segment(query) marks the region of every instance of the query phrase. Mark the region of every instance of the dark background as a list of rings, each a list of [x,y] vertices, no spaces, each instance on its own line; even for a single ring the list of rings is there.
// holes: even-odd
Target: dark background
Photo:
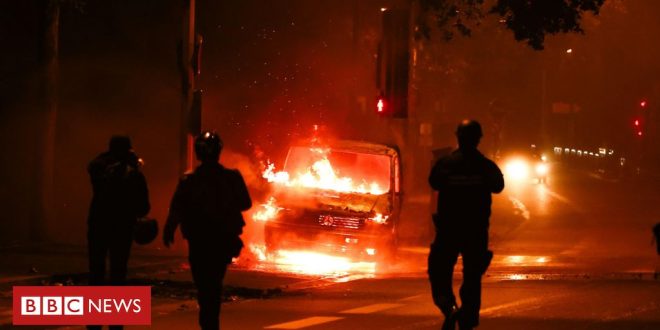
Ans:
[[[222,1],[198,0],[198,32],[204,36],[202,71],[199,83],[204,92],[203,128],[218,130],[227,145],[226,162],[243,169],[259,167],[253,151],[258,147],[270,159],[280,160],[288,141],[310,134],[312,124],[322,124],[331,136],[389,142],[382,119],[374,115],[376,47],[380,36],[380,8],[390,1],[255,1]],[[606,145],[624,153],[630,147],[632,136],[631,122],[641,98],[649,101],[651,111],[658,111],[660,102],[660,51],[658,44],[660,2],[649,0],[607,1],[599,17],[585,16],[585,35],[550,36],[542,53],[514,41],[510,31],[504,30],[494,17],[484,21],[471,38],[458,38],[447,44],[435,38],[419,49],[418,113],[420,120],[433,123],[436,146],[453,146],[452,133],[456,122],[462,117],[480,118],[487,130],[492,121],[489,112],[495,103],[505,114],[504,143],[508,146],[523,146],[538,141],[545,71],[546,110],[552,102],[576,103],[581,109],[574,119],[578,128],[573,135],[562,130],[564,118],[549,113],[550,139],[586,149]],[[59,95],[56,144],[54,221],[47,224],[48,238],[58,242],[80,243],[84,240],[86,214],[91,192],[86,171],[87,162],[106,148],[108,136],[120,132],[131,135],[135,149],[147,161],[144,169],[150,188],[154,216],[163,221],[178,174],[178,136],[181,87],[177,64],[176,46],[181,34],[181,1],[129,0],[105,1],[63,2],[60,22]],[[21,242],[29,239],[30,183],[34,170],[36,109],[38,8],[35,1],[4,0],[0,2],[0,142],[3,158],[0,181],[0,242]],[[243,173],[251,181],[255,173]],[[657,141],[657,134],[648,137]]]

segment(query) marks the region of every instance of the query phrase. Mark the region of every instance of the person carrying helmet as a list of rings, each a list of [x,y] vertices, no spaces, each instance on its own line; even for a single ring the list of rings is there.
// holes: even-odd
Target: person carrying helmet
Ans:
[[[89,285],[121,285],[125,284],[127,273],[127,265],[133,238],[134,226],[138,218],[146,216],[150,209],[147,184],[144,176],[140,170],[139,159],[132,149],[130,138],[126,136],[117,135],[110,138],[109,150],[99,155],[90,162],[88,169],[93,190],[93,194],[88,217],[88,231]],[[106,271],[106,257],[110,262],[110,273],[109,282],[105,279]],[[89,326],[90,329],[100,329],[100,326]],[[111,326],[111,329],[121,329],[121,326]]]
[[[194,146],[196,157],[201,163],[193,172],[185,174],[179,183],[172,199],[168,216],[163,235],[163,242],[167,248],[173,243],[175,230],[180,224],[183,237],[188,241],[189,253],[189,261],[194,282],[198,292],[199,322],[201,329],[219,329],[219,321],[223,279],[227,269],[233,258],[238,256],[243,245],[240,236],[245,223],[241,212],[249,209],[252,204],[251,199],[241,173],[237,170],[227,169],[218,162],[224,144],[216,132],[204,132],[196,137]]]
[[[502,173],[495,163],[488,159],[477,150],[482,135],[481,125],[475,120],[464,120],[458,126],[456,133],[458,149],[437,161],[432,169],[428,180],[431,187],[438,191],[437,212],[433,217],[436,233],[435,239],[431,245],[428,261],[428,271],[434,303],[446,317],[442,330],[454,329],[457,321],[461,330],[474,329],[479,323],[479,312],[481,300],[481,278],[488,267],[492,258],[492,252],[488,250],[488,237],[489,219],[491,212],[491,194],[501,192],[505,186]],[[452,288],[453,272],[459,253],[462,257],[463,265],[463,282],[460,289],[461,307],[457,307],[456,299]]]

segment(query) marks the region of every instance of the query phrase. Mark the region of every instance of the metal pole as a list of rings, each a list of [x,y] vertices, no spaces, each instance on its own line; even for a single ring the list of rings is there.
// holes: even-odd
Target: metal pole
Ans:
[[[182,99],[180,115],[180,146],[179,169],[181,174],[192,169],[193,157],[192,142],[193,138],[189,130],[190,113],[195,85],[195,81],[192,63],[192,59],[194,50],[195,34],[195,0],[184,0],[183,13],[182,35],[180,64],[182,79]]]
[[[547,96],[546,97],[547,91],[547,71],[545,67],[545,60],[542,69],[541,94],[540,117],[540,130],[541,134],[540,138],[541,142],[541,148],[546,148],[548,143],[547,138],[546,129],[547,131],[547,125],[546,120],[547,122],[546,100]]]

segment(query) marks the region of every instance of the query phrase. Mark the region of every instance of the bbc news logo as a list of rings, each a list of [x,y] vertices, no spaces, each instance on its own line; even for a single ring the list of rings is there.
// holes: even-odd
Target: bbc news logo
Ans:
[[[145,325],[151,325],[151,288],[147,286],[70,286],[54,287],[14,286],[13,291],[13,325],[77,325],[100,324]]]

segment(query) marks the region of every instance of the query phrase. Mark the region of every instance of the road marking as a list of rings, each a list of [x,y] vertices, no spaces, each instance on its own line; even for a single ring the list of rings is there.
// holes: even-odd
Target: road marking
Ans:
[[[380,304],[375,304],[357,308],[346,310],[339,313],[346,314],[366,314],[373,313],[389,309],[398,307],[403,306],[403,304],[387,303],[382,303]]]
[[[411,296],[399,299],[399,301],[405,302],[403,301],[414,301],[418,299],[419,298],[427,296],[426,294],[420,294],[412,296]]]
[[[562,293],[560,294],[556,294],[546,295],[539,297],[535,297],[498,305],[493,306],[486,308],[481,309],[480,314],[482,316],[500,316],[505,314],[499,312],[503,312],[507,310],[512,310],[519,311],[527,309],[542,306],[541,301],[546,305],[551,301],[555,301],[559,299],[564,299],[571,294]]]
[[[609,315],[611,316],[606,316],[601,319],[604,321],[611,321],[618,320],[631,319],[634,315],[638,315],[653,310],[657,310],[658,306],[653,302],[640,306],[638,306],[631,310],[628,310],[619,314]]]
[[[512,202],[513,206],[524,219],[529,220],[530,218],[530,213],[526,206],[518,199],[511,196],[509,196],[509,200]]]
[[[283,323],[278,324],[265,327],[265,329],[298,329],[312,326],[321,324],[336,321],[344,318],[342,317],[313,316],[315,317],[311,317],[289,322]]]
[[[572,202],[567,198],[551,190],[546,188],[546,192],[547,194],[561,202],[562,202],[571,207],[577,212],[580,213],[586,213],[585,209],[584,209],[578,205]]]
[[[0,278],[0,284],[10,283],[15,282],[19,282],[36,279],[46,278],[49,276],[45,275],[26,275],[24,276],[17,276]]]

